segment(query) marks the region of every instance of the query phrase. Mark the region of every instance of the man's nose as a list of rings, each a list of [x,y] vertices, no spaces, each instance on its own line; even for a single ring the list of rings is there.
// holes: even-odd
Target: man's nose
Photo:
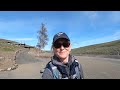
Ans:
[[[61,45],[60,49],[64,49],[63,45]]]

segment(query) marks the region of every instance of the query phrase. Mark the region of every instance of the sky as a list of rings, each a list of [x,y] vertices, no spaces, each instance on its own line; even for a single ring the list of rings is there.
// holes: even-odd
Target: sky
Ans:
[[[46,28],[47,28],[48,40],[48,45],[45,46],[44,50],[50,50],[51,48],[53,37],[56,33],[61,32],[65,32],[69,37],[71,41],[72,47],[72,49],[75,48],[91,45],[96,44],[107,42],[120,39],[120,11],[0,11],[0,38],[16,41],[18,42],[28,44],[26,45],[36,46],[38,42],[37,35],[37,31],[40,30],[41,26],[41,23],[44,23]]]

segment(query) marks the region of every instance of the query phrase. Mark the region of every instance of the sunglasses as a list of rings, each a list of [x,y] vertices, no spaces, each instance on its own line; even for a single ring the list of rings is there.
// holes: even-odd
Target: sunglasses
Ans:
[[[61,48],[62,45],[64,48],[68,48],[70,46],[70,42],[66,41],[68,42],[56,42],[52,45],[56,48]]]

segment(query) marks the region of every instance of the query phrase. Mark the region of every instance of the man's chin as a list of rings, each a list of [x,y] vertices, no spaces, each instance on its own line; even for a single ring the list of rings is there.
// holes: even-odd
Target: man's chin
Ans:
[[[62,59],[66,59],[68,57],[64,56],[58,56]]]

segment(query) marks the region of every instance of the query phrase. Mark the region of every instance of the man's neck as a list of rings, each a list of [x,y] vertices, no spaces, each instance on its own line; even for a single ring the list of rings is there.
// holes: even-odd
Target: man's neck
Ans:
[[[62,57],[60,60],[63,64],[68,63],[69,59],[69,57],[65,58],[62,59]]]
[[[54,58],[58,58],[59,61],[64,64],[69,62],[69,56],[65,58],[60,58],[55,55],[54,54]]]

